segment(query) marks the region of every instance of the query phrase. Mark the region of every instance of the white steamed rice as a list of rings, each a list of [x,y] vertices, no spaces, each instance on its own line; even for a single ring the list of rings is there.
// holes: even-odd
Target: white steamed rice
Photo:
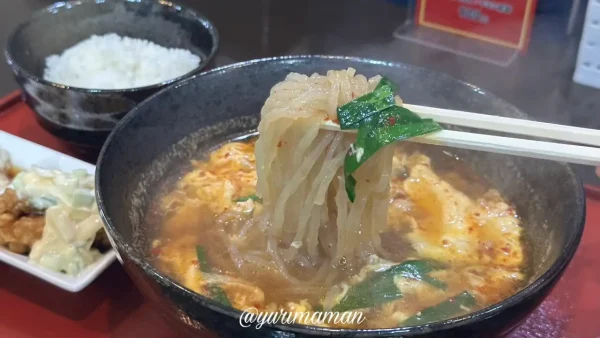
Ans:
[[[97,89],[121,89],[141,87],[156,84],[182,76],[199,66],[201,59],[187,50],[166,48],[145,40],[122,37],[114,33],[101,36],[94,35],[66,50],[60,55],[52,55],[47,57],[44,75],[45,80],[74,87]]]

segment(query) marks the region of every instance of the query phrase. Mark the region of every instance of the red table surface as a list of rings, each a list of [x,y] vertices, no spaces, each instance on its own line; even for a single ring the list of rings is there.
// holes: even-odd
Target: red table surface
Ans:
[[[0,338],[51,337],[179,337],[136,289],[120,265],[116,262],[87,288],[78,293],[71,293],[57,288],[23,272],[4,264],[0,264]],[[551,294],[523,325],[510,335],[511,338],[600,338],[600,191],[587,186],[587,222],[582,242],[574,258],[563,277]],[[64,153],[74,155],[73,150],[56,139],[38,125],[32,111],[20,101],[18,92],[0,100],[0,129]]]

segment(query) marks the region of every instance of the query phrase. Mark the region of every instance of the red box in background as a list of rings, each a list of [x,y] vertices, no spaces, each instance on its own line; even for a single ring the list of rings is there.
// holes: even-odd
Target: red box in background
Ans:
[[[416,15],[417,24],[423,26],[460,35],[519,50],[525,50],[528,44],[537,4],[537,0],[418,0]]]

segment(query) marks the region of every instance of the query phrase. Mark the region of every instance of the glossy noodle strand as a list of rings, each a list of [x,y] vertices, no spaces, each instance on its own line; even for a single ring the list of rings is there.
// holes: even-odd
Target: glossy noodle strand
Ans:
[[[353,70],[329,71],[327,76],[315,75],[309,77],[296,74],[288,76],[285,81],[274,87],[261,112],[261,122],[258,129],[260,137],[256,144],[257,174],[257,195],[263,198],[266,216],[271,222],[268,234],[271,239],[273,255],[281,258],[281,264],[307,264],[318,266],[331,263],[334,268],[341,262],[350,267],[359,267],[370,254],[384,255],[378,237],[386,218],[388,201],[391,161],[394,151],[392,147],[385,148],[372,157],[355,175],[358,181],[357,190],[357,201],[348,204],[344,185],[343,166],[344,158],[356,136],[319,129],[320,124],[327,119],[335,119],[337,107],[371,91],[379,78],[369,81],[363,76],[355,76]],[[322,228],[322,219],[335,220],[336,228]],[[335,232],[336,236],[319,236],[319,232]],[[318,252],[322,250],[329,253],[325,260]]]

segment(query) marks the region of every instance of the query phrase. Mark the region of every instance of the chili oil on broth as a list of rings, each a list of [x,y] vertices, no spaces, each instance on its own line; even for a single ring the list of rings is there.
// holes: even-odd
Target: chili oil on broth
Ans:
[[[518,214],[490,184],[470,170],[468,165],[453,157],[430,151],[431,147],[409,144],[398,145],[394,155],[387,229],[381,235],[383,248],[389,253],[386,259],[371,256],[361,268],[341,269],[334,279],[310,286],[297,286],[272,264],[259,255],[242,257],[238,251],[250,252],[265,247],[264,231],[251,221],[262,216],[262,203],[249,197],[255,194],[257,176],[254,155],[255,137],[247,137],[228,142],[177,168],[164,183],[147,213],[147,222],[158,226],[151,250],[157,268],[194,292],[211,298],[210,285],[219,285],[235,309],[244,310],[253,307],[263,311],[284,311],[309,312],[335,309],[353,287],[364,283],[391,266],[408,261],[427,259],[443,263],[447,268],[430,272],[429,276],[446,284],[444,289],[410,278],[396,277],[392,280],[401,292],[402,297],[370,308],[353,309],[363,313],[366,319],[361,325],[322,325],[343,328],[386,328],[407,325],[420,313],[466,291],[475,297],[476,303],[447,314],[443,319],[472,312],[498,302],[517,292],[524,282],[524,251]],[[210,273],[202,273],[197,254],[197,247],[203,247],[212,269]],[[289,274],[298,277],[317,273],[318,267],[297,265]]]

